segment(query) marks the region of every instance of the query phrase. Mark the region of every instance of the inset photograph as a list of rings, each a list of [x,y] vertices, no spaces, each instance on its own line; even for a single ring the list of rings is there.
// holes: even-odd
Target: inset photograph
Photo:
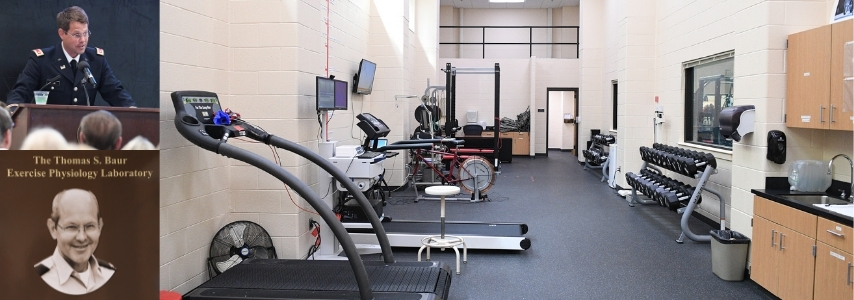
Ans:
[[[0,226],[7,228],[5,236],[11,242],[0,245],[0,257],[6,258],[6,262],[0,265],[0,273],[17,275],[0,277],[0,299],[155,299],[158,291],[159,249],[158,239],[159,151],[123,151],[101,152],[79,151],[6,151],[0,158],[0,188],[4,191],[0,203]]]
[[[122,149],[121,139],[126,143],[137,137],[144,138],[156,147],[159,143],[158,117],[159,49],[159,2],[151,0],[124,2],[105,1],[96,3],[76,4],[69,1],[38,1],[17,3],[0,12],[0,24],[7,28],[0,36],[0,40],[16,42],[0,43],[0,50],[7,54],[0,58],[0,106],[6,109],[9,115],[0,112],[0,118],[11,118],[12,128],[6,128],[0,119],[1,147],[8,149],[43,150],[89,149],[110,150]],[[81,119],[95,111],[104,111],[121,124],[118,138],[108,144],[98,145],[80,137]],[[43,128],[50,128],[59,133],[68,143],[36,145],[25,149],[24,140],[35,131]]]

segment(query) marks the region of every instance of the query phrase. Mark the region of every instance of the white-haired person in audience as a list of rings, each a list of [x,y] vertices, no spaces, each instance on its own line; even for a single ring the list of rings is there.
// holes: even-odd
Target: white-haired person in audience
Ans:
[[[12,131],[13,123],[10,115],[8,111],[3,107],[6,105],[2,105],[2,102],[0,102],[0,150],[7,150],[10,148],[12,140]]]
[[[121,150],[157,150],[157,147],[151,143],[148,139],[142,136],[136,136],[122,147]]]
[[[45,127],[43,128],[39,128],[31,131],[23,141],[21,146],[21,150],[66,150],[68,147],[68,142],[60,132],[52,128]]]

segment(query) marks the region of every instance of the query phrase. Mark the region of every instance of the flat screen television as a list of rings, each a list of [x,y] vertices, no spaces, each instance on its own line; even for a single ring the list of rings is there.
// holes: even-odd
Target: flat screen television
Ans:
[[[348,98],[347,81],[336,80],[326,77],[316,76],[316,106],[318,111],[335,110],[348,110]]]
[[[366,95],[371,93],[375,75],[376,69],[376,64],[367,60],[362,59],[359,67],[358,73],[354,77],[353,92],[359,94],[364,94]]]

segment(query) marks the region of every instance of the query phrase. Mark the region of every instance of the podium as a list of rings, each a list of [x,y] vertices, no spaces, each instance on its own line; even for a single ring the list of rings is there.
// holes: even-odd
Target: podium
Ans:
[[[117,117],[122,122],[122,139],[124,144],[137,136],[143,136],[155,145],[159,145],[159,109],[151,108],[135,108],[100,106],[54,105],[39,105],[22,103],[13,114],[12,118],[15,125],[12,130],[13,138],[11,149],[19,149],[24,139],[30,131],[40,127],[50,127],[58,131],[70,142],[77,142],[77,131],[81,120],[85,115],[98,110],[108,111]]]

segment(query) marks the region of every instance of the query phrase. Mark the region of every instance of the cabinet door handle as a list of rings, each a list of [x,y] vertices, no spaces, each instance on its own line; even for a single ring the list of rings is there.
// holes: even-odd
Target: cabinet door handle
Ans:
[[[772,230],[771,247],[776,247],[775,241],[775,237],[776,233],[775,230]]]
[[[832,230],[827,229],[829,230],[825,230],[829,233],[838,237],[844,237],[844,234],[836,232]]]
[[[847,285],[851,285],[853,283],[852,280],[851,270],[854,265],[853,266],[851,262],[848,263],[847,274],[847,278],[846,283]]]
[[[784,250],[785,249],[783,245],[784,240],[784,236],[785,236],[781,231],[780,235],[780,239],[779,248],[780,250]]]
[[[823,113],[825,109],[826,108],[822,105],[820,105],[820,123],[824,123],[825,122],[823,117]]]
[[[835,123],[834,119],[833,118],[833,114],[835,107],[836,106],[832,105],[831,104],[829,114],[830,124]]]

